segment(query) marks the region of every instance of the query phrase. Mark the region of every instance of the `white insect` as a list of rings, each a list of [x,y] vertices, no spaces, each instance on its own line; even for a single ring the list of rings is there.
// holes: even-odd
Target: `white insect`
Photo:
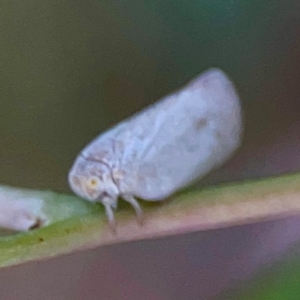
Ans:
[[[211,69],[202,74],[175,93],[164,98],[155,104],[138,113],[99,136],[83,149],[76,159],[69,173],[69,184],[73,191],[82,198],[91,201],[99,201],[104,205],[110,224],[114,224],[114,211],[117,207],[118,196],[122,198],[133,206],[138,217],[142,216],[142,211],[136,197],[148,201],[160,201],[177,191],[184,188],[220,165],[229,158],[240,144],[242,129],[242,117],[239,99],[231,82],[221,70]]]

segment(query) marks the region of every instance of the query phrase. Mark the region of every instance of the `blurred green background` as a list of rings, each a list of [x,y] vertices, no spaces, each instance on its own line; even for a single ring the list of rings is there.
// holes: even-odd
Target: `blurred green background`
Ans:
[[[300,4],[296,1],[142,1],[129,1],[14,1],[3,1],[0,5],[0,64],[1,68],[0,87],[1,110],[0,125],[0,182],[12,185],[68,191],[66,175],[74,158],[86,143],[107,128],[183,85],[194,76],[212,66],[220,67],[231,76],[238,88],[244,106],[246,121],[245,147],[265,142],[275,136],[276,131],[291,123],[297,118],[300,105],[292,96],[300,91],[294,76],[300,74],[293,58],[298,55],[299,43],[299,18]]]
[[[183,85],[194,76],[210,67],[218,67],[224,70],[236,84],[242,100],[246,124],[243,146],[233,160],[206,179],[206,183],[283,173],[300,169],[299,141],[300,85],[300,2],[295,0],[281,1],[202,0],[194,1],[165,0],[121,1],[20,1],[16,0],[0,2],[0,183],[33,188],[68,191],[66,175],[75,157],[85,144],[109,127]],[[184,295],[190,295],[190,299],[206,299],[252,274],[266,261],[299,239],[296,228],[300,220],[296,219],[170,238],[162,241],[151,241],[122,245],[76,254],[42,263],[34,263],[3,271],[0,275],[2,298],[25,299],[83,299],[83,294],[90,299],[99,299],[99,292],[106,299],[141,299],[184,299]],[[116,289],[116,280],[124,284]]]

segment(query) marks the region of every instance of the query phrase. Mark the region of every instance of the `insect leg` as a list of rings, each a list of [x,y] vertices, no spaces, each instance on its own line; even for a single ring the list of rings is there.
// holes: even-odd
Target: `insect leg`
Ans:
[[[122,198],[126,201],[131,204],[134,209],[136,213],[138,223],[141,225],[143,224],[143,213],[141,208],[137,200],[131,195],[122,195]]]
[[[111,229],[114,234],[116,233],[116,226],[115,222],[114,213],[112,207],[109,203],[103,203],[105,208],[105,212],[107,217],[109,221],[109,225]]]

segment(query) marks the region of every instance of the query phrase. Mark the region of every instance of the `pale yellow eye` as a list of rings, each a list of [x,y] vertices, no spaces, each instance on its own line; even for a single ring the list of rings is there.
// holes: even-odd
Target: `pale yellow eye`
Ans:
[[[95,176],[91,176],[90,179],[89,177],[86,183],[88,188],[93,189],[97,189],[100,185],[100,180],[99,178]]]

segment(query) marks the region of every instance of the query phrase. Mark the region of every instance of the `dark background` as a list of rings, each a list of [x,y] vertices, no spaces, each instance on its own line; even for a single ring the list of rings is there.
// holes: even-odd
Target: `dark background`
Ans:
[[[126,1],[76,1],[2,1],[0,5],[0,182],[9,185],[69,192],[66,177],[74,158],[85,144],[105,129],[183,85],[194,76],[212,66],[222,68],[235,82],[242,101],[245,117],[245,134],[243,144],[238,154],[223,167],[206,178],[202,184],[274,175],[300,169],[299,142],[300,118],[300,1],[221,1],[138,0]],[[135,299],[207,299],[221,290],[256,272],[266,261],[276,257],[298,239],[297,226],[300,219],[292,218],[278,221],[174,237],[161,240],[119,245],[67,256],[45,262],[28,264],[0,271],[0,299],[94,299]]]

